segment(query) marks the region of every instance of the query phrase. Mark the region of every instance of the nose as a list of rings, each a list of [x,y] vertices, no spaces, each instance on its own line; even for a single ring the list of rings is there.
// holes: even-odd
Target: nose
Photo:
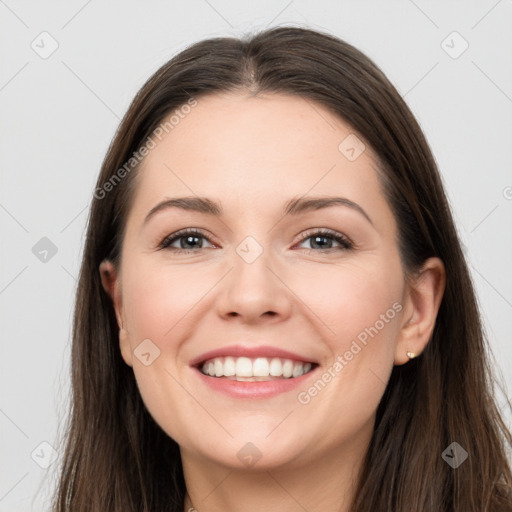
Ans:
[[[293,295],[286,283],[287,277],[269,254],[266,248],[261,255],[251,262],[238,254],[234,255],[232,269],[222,281],[222,287],[215,302],[218,314],[224,319],[237,319],[241,322],[248,324],[262,322],[281,322],[290,316],[293,303]]]

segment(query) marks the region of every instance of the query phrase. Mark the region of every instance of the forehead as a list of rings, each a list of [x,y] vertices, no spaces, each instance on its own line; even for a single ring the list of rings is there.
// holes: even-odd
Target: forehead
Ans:
[[[302,97],[280,94],[268,94],[254,97],[244,93],[223,93],[198,98],[196,105],[165,133],[146,157],[140,170],[134,207],[146,210],[165,195],[199,195],[236,203],[241,208],[262,206],[275,199],[279,206],[292,196],[303,196],[309,192],[321,195],[338,192],[360,200],[365,195],[375,202],[381,194],[377,176],[377,159],[369,145],[365,146],[349,124],[321,104]],[[356,159],[348,158],[344,151],[355,143],[355,152],[365,149]]]
[[[181,160],[183,156],[216,161],[228,158],[228,168],[234,167],[233,160],[238,157],[243,160],[245,166],[255,158],[257,163],[279,161],[287,162],[322,157],[326,160],[337,160],[340,155],[339,144],[349,135],[356,136],[350,125],[323,105],[303,97],[280,94],[268,94],[256,96],[233,92],[202,97],[197,101],[197,105],[179,118],[173,115],[173,126],[169,126],[158,145],[146,158],[146,164],[151,164],[172,151],[174,159]],[[365,156],[369,156],[371,149],[367,148]]]

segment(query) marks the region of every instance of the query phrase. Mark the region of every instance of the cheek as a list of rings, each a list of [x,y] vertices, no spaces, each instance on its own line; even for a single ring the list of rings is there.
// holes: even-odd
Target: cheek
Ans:
[[[182,377],[177,364],[181,342],[189,337],[190,331],[188,319],[194,317],[194,307],[211,285],[206,286],[198,271],[176,266],[172,268],[141,261],[127,261],[124,272],[123,287],[123,304],[129,340],[133,355],[133,370],[142,399],[152,417],[169,436],[179,442],[184,442],[186,437],[183,425],[192,420],[177,420],[176,415],[179,410],[181,415],[197,409],[197,403],[180,383]],[[145,352],[150,352],[150,360],[148,365],[139,355]]]
[[[165,268],[146,265],[139,265],[136,272],[126,272],[128,278],[123,286],[123,298],[127,324],[129,332],[137,338],[150,338],[158,344],[172,336],[172,331],[178,328],[179,321],[192,312],[192,309],[201,299],[208,289],[200,272],[179,267]]]
[[[309,388],[301,389],[298,400],[307,412],[315,411],[313,420],[309,416],[307,421],[317,421],[319,430],[324,421],[334,431],[348,433],[358,431],[363,423],[371,419],[380,401],[393,366],[395,343],[398,335],[402,308],[403,276],[399,263],[392,265],[388,261],[379,265],[374,260],[371,264],[332,266],[326,274],[320,269],[308,277],[297,280],[297,284],[301,283],[300,297],[308,297],[307,305],[319,317],[315,321],[317,328],[322,324],[323,341],[328,349],[319,378]],[[329,443],[330,437],[321,442]]]
[[[358,262],[336,265],[320,265],[316,268],[310,268],[301,275],[300,271],[294,278],[294,290],[315,315],[317,325],[323,324],[322,333],[331,350],[331,356],[342,353],[349,349],[353,340],[358,340],[364,345],[365,340],[377,338],[383,343],[373,345],[378,352],[396,338],[397,330],[397,318],[401,308],[400,302],[403,290],[403,275],[398,261],[377,262],[373,257]]]

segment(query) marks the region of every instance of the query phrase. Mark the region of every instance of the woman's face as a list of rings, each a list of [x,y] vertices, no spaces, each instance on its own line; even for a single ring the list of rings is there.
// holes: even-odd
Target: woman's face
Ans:
[[[283,95],[252,97],[240,93],[203,97],[149,152],[138,177],[136,193],[127,220],[114,303],[121,327],[120,343],[124,361],[132,366],[143,400],[159,426],[181,446],[182,454],[229,467],[299,467],[327,454],[351,452],[368,443],[372,432],[375,413],[394,364],[403,364],[400,330],[406,322],[408,293],[398,251],[396,223],[378,182],[377,161],[370,147],[364,147],[349,126],[320,105],[302,98]],[[190,201],[171,205],[164,202],[184,197]]]

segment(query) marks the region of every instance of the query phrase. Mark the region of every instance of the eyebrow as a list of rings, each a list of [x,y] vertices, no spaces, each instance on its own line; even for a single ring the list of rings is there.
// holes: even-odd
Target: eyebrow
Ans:
[[[319,196],[307,198],[301,197],[292,199],[285,203],[283,210],[283,216],[298,215],[308,211],[315,211],[334,206],[343,206],[348,207],[358,212],[363,216],[373,225],[372,220],[362,207],[347,198],[326,196]],[[218,217],[223,216],[223,209],[220,203],[204,197],[178,197],[165,199],[152,208],[146,216],[144,220],[144,225],[157,213],[170,208],[178,208],[183,210],[196,212]]]

